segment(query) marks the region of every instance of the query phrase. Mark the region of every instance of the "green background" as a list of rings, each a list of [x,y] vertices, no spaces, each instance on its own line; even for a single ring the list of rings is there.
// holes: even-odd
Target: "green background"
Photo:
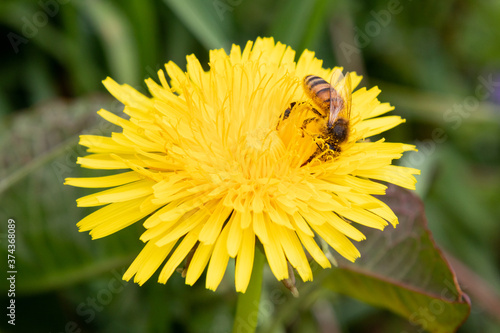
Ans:
[[[111,1],[3,0],[0,4],[0,33],[3,42],[0,57],[0,182],[1,254],[7,258],[7,218],[16,220],[16,263],[18,270],[16,283],[17,327],[8,325],[2,312],[1,331],[10,332],[227,332],[231,331],[236,296],[230,270],[216,294],[204,289],[202,279],[193,287],[186,287],[178,274],[164,286],[151,279],[143,288],[118,279],[142,246],[138,239],[143,227],[139,224],[101,240],[91,241],[87,233],[78,234],[75,223],[92,210],[76,208],[75,198],[93,192],[61,185],[64,177],[97,174],[77,168],[74,161],[86,152],[76,144],[80,133],[107,135],[114,129],[94,114],[101,107],[118,113],[121,106],[108,95],[100,82],[108,75],[145,93],[144,78],[156,77],[156,73],[170,59],[184,69],[186,55],[193,53],[206,65],[210,48],[230,48],[232,43],[243,45],[259,36],[270,36],[293,47],[299,55],[304,49],[314,50],[326,67],[340,66],[363,75],[362,86],[381,88],[380,100],[395,105],[395,113],[407,119],[407,123],[383,135],[387,140],[417,144],[420,153],[407,154],[399,163],[423,170],[416,190],[425,203],[429,226],[438,245],[448,256],[472,305],[471,316],[458,332],[500,332],[500,281],[499,277],[500,197],[500,2],[494,1],[450,0],[437,1],[376,1],[152,0]],[[420,332],[409,320],[322,289],[306,297],[296,316],[273,332],[330,332],[335,327],[340,332]],[[286,309],[290,295],[266,270],[265,281],[278,295],[268,295],[274,308]],[[272,326],[272,310],[264,309],[260,317],[263,328]],[[5,279],[2,283],[2,304],[7,304]]]

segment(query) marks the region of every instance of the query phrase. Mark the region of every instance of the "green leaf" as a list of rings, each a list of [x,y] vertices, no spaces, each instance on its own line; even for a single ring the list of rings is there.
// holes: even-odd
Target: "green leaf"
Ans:
[[[158,26],[159,17],[155,11],[156,2],[149,0],[133,0],[131,1],[123,2],[122,5],[126,11],[128,19],[133,28],[131,30],[134,35],[137,42],[137,50],[141,60],[140,65],[143,73],[148,66],[150,67],[154,65],[157,61],[158,48],[160,44],[158,40],[160,33]]]
[[[94,1],[88,1],[86,2],[76,2],[79,8],[87,14],[102,40],[103,47],[111,70],[111,74],[118,82],[126,82],[131,85],[139,84],[139,60],[136,41],[133,36],[133,28],[130,22],[124,14],[112,2]]]
[[[85,154],[85,149],[77,145],[78,140],[77,136],[84,128],[88,134],[108,135],[111,128],[109,124],[97,116],[96,111],[103,106],[110,106],[110,99],[94,96],[69,103],[62,101],[55,101],[33,110],[27,110],[11,118],[5,129],[0,135],[0,163],[2,167],[0,175],[0,221],[6,221],[10,218],[15,221],[15,248],[16,268],[19,272],[16,277],[16,293],[27,294],[44,292],[75,284],[108,271],[131,263],[134,255],[138,254],[141,243],[138,239],[140,224],[102,240],[92,241],[87,233],[79,233],[76,224],[84,216],[95,209],[83,209],[76,206],[75,200],[85,194],[85,190],[63,185],[63,178],[93,175],[98,176],[99,171],[90,171],[80,168],[76,163],[76,158]],[[1,244],[6,244],[7,223],[0,223]],[[0,255],[7,257],[7,246],[1,246]],[[6,279],[1,283],[2,291],[6,288]]]
[[[178,17],[179,17],[198,40],[202,44],[208,49],[215,49],[222,48],[229,50],[232,38],[231,39],[228,32],[234,30],[232,26],[229,22],[229,15],[225,15],[226,11],[232,11],[235,7],[223,1],[185,0],[163,0]]]
[[[300,50],[306,47],[310,47],[313,39],[317,36],[326,23],[328,10],[327,9],[328,3],[323,0],[308,1],[295,0],[284,3],[284,6],[280,10],[278,16],[268,30],[270,35],[275,37],[276,40],[291,46]]]
[[[53,20],[48,20],[47,24],[40,27],[35,26],[32,21],[34,16],[43,13],[34,3],[30,4],[26,2],[18,1],[0,3],[0,21],[14,30],[8,32],[13,34],[18,38],[23,38],[25,42],[15,46],[11,44],[12,50],[15,54],[22,54],[25,52],[35,52],[36,48],[32,49],[31,42],[44,52],[39,52],[40,57],[45,57],[49,56],[58,61],[71,75],[68,85],[65,89],[72,90],[74,86],[78,92],[82,88],[87,91],[95,90],[96,84],[90,80],[95,74],[95,69],[89,67],[96,66],[89,60],[91,53],[88,48],[82,54],[81,44],[81,40],[68,32],[67,25],[64,30],[59,28],[53,24]],[[60,72],[56,73],[49,65],[47,71],[51,71],[54,80],[60,80]],[[61,6],[61,11],[66,14],[72,11],[73,6]],[[29,72],[28,77],[36,74]],[[17,63],[26,65],[26,61]],[[26,36],[26,29],[31,33]],[[16,75],[21,75],[18,70]],[[75,18],[74,22],[78,22]]]
[[[437,124],[441,127],[456,130],[456,126],[461,126],[465,123],[473,123],[471,122],[500,124],[500,109],[497,104],[477,98],[472,95],[465,97],[458,95],[450,95],[433,92],[427,92],[372,78],[369,81],[379,86],[383,92],[381,96],[384,101],[388,101],[399,110],[404,110],[404,112],[409,112],[410,120],[417,120],[430,122]],[[472,110],[462,110],[470,99],[477,101],[477,106]],[[478,88],[482,82],[478,80]],[[403,115],[408,118],[406,114]]]
[[[339,259],[339,267],[321,272],[324,286],[334,291],[353,297],[370,304],[388,309],[408,319],[411,325],[420,327],[431,332],[455,332],[468,316],[470,311],[470,304],[467,295],[462,292],[452,269],[434,242],[428,229],[422,202],[413,193],[390,185],[386,195],[380,198],[389,205],[398,216],[399,224],[396,229],[389,227],[383,232],[360,227],[368,239],[357,246],[362,254],[356,263],[351,263],[343,259]]]

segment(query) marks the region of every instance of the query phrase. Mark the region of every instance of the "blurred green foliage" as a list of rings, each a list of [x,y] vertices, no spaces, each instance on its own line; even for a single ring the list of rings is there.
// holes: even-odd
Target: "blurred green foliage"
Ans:
[[[117,278],[142,246],[136,236],[143,230],[140,224],[102,240],[92,241],[87,234],[79,234],[74,224],[89,212],[76,206],[74,199],[89,192],[61,185],[63,177],[96,174],[75,167],[76,156],[86,154],[77,144],[77,136],[83,132],[108,135],[112,128],[96,118],[95,112],[102,107],[118,113],[120,106],[105,94],[101,81],[107,76],[145,92],[144,78],[154,77],[165,62],[172,60],[183,69],[186,55],[195,53],[202,63],[207,62],[209,48],[229,48],[232,43],[243,45],[259,36],[270,36],[293,47],[299,55],[306,48],[315,51],[327,67],[338,65],[365,75],[363,86],[378,85],[382,91],[380,99],[396,106],[396,113],[407,118],[407,123],[388,133],[386,139],[417,144],[421,151],[403,157],[402,164],[422,169],[417,191],[425,202],[429,225],[438,244],[466,267],[456,271],[464,289],[472,298],[473,312],[459,332],[498,332],[500,328],[499,307],[500,279],[500,74],[500,3],[495,1],[445,0],[436,2],[403,0],[352,1],[176,0],[85,1],[81,0],[3,0],[0,4],[0,33],[4,44],[0,56],[0,129],[0,193],[2,229],[2,252],[6,247],[5,220],[13,217],[17,222],[17,264],[30,270],[19,271],[17,283],[18,323],[15,330],[2,319],[0,329],[9,332],[158,332],[228,332],[231,328],[235,296],[231,278],[227,278],[216,293],[205,290],[202,283],[188,288],[177,274],[166,286],[156,284],[152,278],[144,287],[123,283]],[[383,311],[327,291],[313,290],[295,310],[299,313],[274,332],[319,331],[325,322],[339,327],[345,332],[399,332],[419,332],[414,324]],[[273,285],[280,293],[280,311],[285,312],[291,296],[284,289]],[[272,327],[272,316],[262,315],[263,328]],[[97,299],[98,307],[91,306],[92,299]]]

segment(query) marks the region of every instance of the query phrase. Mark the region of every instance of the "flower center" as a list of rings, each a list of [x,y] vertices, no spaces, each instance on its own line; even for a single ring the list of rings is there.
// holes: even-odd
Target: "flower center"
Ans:
[[[247,153],[254,153],[261,154],[272,153],[279,149],[279,147],[282,147],[282,143],[276,131],[270,131],[269,129],[261,128],[257,128],[257,129],[250,131],[247,135],[244,142],[247,148]]]

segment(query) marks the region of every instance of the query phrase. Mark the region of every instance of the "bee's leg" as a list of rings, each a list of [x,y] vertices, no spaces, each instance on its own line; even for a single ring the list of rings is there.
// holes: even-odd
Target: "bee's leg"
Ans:
[[[327,153],[327,150],[325,149],[325,145],[327,145],[329,149],[333,150],[335,155],[337,155],[340,153],[340,149],[339,145],[335,143],[331,144],[329,143],[325,143],[322,145],[318,144],[318,142],[315,142],[317,146],[317,148],[315,152],[301,165],[301,167],[309,163],[315,158],[319,157],[320,159],[324,157],[325,155],[323,154]]]
[[[304,120],[303,125],[302,123],[301,129],[304,131],[306,127],[309,123],[313,121],[317,121],[319,116],[321,118],[325,118],[325,116],[323,115],[318,111],[314,108],[313,108],[311,109],[314,114],[318,116],[318,117],[312,117]]]
[[[335,154],[336,155],[340,154],[341,150],[340,145],[338,142],[333,142],[335,143],[326,143],[328,144],[328,148],[334,152]]]
[[[313,117],[305,119],[301,127],[302,133],[302,137],[306,136],[304,134],[306,131],[306,126],[313,121],[317,120],[317,118],[316,117]]]
[[[311,162],[321,151],[321,150],[318,145],[318,149],[304,162],[301,166],[302,167],[307,164]]]
[[[313,117],[305,119],[301,127],[302,130],[305,130],[305,127],[311,122],[317,119],[316,117]]]
[[[317,115],[317,116],[321,118],[325,118],[325,115],[324,115],[317,110],[318,109],[313,108],[312,109],[311,111]]]
[[[277,127],[276,125],[276,129],[277,131],[281,123],[289,117],[292,111],[292,110],[296,104],[296,102],[292,102],[288,108],[284,111],[280,117],[280,119],[278,122]]]
[[[292,109],[293,109],[296,104],[296,102],[292,102],[289,107],[289,108],[286,109],[283,115],[282,120],[284,120],[288,118],[290,114]]]
[[[291,112],[291,108],[287,108],[284,113],[282,119],[282,120],[286,120],[289,116]]]
[[[319,142],[315,142],[317,146],[317,148],[315,152],[301,165],[301,167],[309,163],[321,153],[324,151],[324,147],[321,146],[317,143]]]

